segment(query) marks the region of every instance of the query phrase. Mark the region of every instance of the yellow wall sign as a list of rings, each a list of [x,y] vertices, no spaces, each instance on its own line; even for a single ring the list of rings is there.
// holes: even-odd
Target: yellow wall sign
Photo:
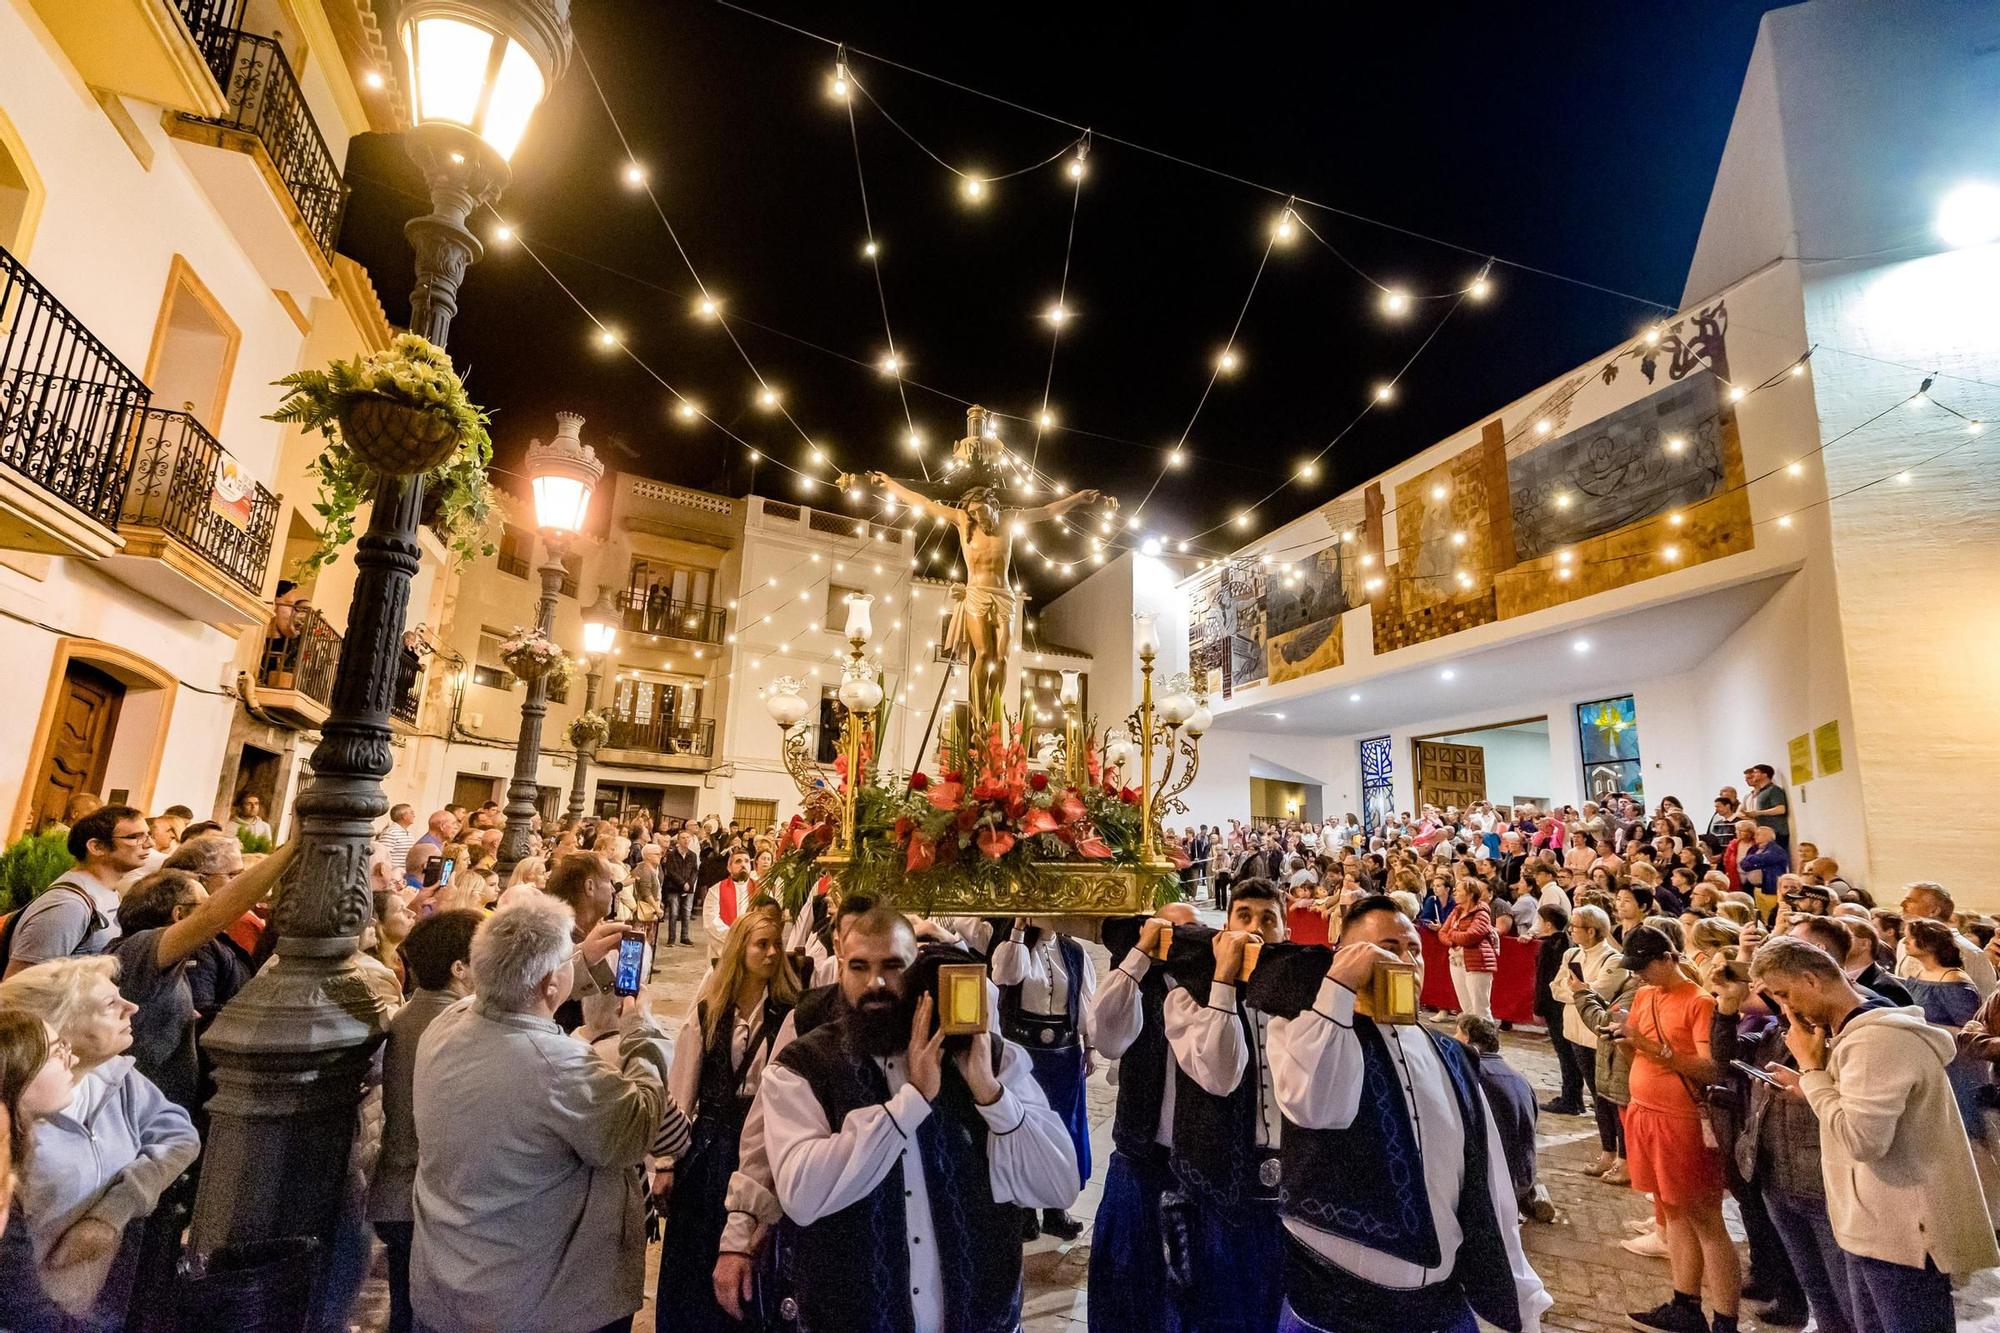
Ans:
[[[1814,776],[1812,761],[1811,736],[1803,734],[1791,739],[1788,746],[1789,756],[1790,785],[1797,786],[1810,781]]]
[[[1834,720],[1821,725],[1812,733],[1818,768],[1819,776],[1829,776],[1842,772],[1843,760],[1838,721]]]

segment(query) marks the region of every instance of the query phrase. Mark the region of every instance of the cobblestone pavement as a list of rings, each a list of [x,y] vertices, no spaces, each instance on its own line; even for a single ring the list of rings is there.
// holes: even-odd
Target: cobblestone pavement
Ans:
[[[1556,1301],[1542,1324],[1547,1333],[1602,1333],[1630,1328],[1624,1313],[1657,1304],[1670,1291],[1666,1261],[1633,1256],[1618,1247],[1629,1234],[1626,1224],[1647,1216],[1647,1201],[1630,1190],[1604,1185],[1582,1171],[1598,1152],[1592,1119],[1542,1116],[1539,1170],[1558,1211],[1552,1224],[1525,1223],[1523,1233],[1528,1257]],[[1027,1246],[1024,1324],[1027,1333],[1084,1333],[1090,1231],[1073,1243],[1044,1238]],[[702,949],[665,950],[655,971],[653,1000],[663,1027],[676,1032],[706,966]],[[1115,1090],[1101,1067],[1087,1088],[1099,1175],[1088,1184],[1072,1214],[1087,1222],[1093,1216],[1101,1185],[1101,1164],[1108,1155]],[[1976,1277],[1959,1292],[1959,1328],[1965,1333],[2000,1333],[2000,1271]],[[1556,1091],[1557,1071],[1549,1045],[1537,1034],[1509,1033],[1504,1036],[1506,1057],[1533,1083],[1544,1101]],[[372,1332],[386,1326],[386,1294],[378,1269],[356,1311],[356,1327]],[[639,1333],[651,1333],[658,1248],[648,1254],[647,1301],[634,1323]],[[1766,1329],[1745,1306],[1745,1331]],[[1105,953],[1091,946],[1100,970],[1106,965]],[[1731,1204],[1732,1230],[1741,1237]]]

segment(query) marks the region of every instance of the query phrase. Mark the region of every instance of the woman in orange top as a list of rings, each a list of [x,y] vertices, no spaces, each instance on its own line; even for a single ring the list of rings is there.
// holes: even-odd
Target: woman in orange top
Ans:
[[[1653,1196],[1667,1244],[1674,1287],[1672,1298],[1654,1309],[1629,1314],[1634,1327],[1665,1333],[1705,1333],[1711,1327],[1701,1314],[1704,1279],[1714,1307],[1714,1333],[1735,1333],[1742,1278],[1736,1252],[1725,1227],[1722,1208],[1725,1184],[1721,1152],[1710,1142],[1699,1091],[1720,1078],[1708,1046],[1715,999],[1681,972],[1677,946],[1660,927],[1646,923],[1628,932],[1624,944],[1624,966],[1643,983],[1633,1000],[1623,1039],[1634,1052],[1624,1123],[1632,1188]]]

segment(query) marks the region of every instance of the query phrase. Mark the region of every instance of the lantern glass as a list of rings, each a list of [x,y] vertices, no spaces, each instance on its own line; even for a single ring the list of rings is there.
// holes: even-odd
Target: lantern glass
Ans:
[[[846,636],[850,641],[866,644],[872,639],[872,611],[873,594],[849,594],[846,598],[847,613]]]
[[[617,628],[615,623],[586,619],[583,624],[583,634],[586,654],[597,656],[601,656],[609,652],[615,643]]]
[[[573,535],[582,530],[592,494],[592,486],[580,477],[563,474],[534,476],[531,483],[538,526],[543,531],[566,536]]]
[[[802,720],[809,709],[809,703],[802,695],[803,682],[794,677],[786,676],[773,681],[765,701],[767,710],[773,719],[784,729],[788,729]]]
[[[414,122],[453,124],[479,135],[503,161],[511,158],[546,91],[545,76],[525,47],[503,35],[459,17],[425,14],[406,26],[405,40],[412,77]]]
[[[1159,645],[1158,635],[1154,615],[1150,613],[1135,613],[1133,617],[1135,641],[1135,650],[1140,656],[1149,658],[1157,654]]]

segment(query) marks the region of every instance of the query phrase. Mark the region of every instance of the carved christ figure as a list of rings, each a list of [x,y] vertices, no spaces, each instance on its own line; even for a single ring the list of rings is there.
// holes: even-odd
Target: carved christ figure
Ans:
[[[1013,646],[1014,620],[1023,600],[1010,581],[1012,540],[1016,530],[1062,517],[1078,508],[1105,500],[1097,490],[1082,490],[1040,506],[1029,508],[1002,508],[1000,488],[982,485],[966,491],[955,505],[934,500],[905,486],[880,470],[866,474],[870,484],[919,512],[936,511],[951,521],[959,536],[966,575],[965,584],[953,590],[954,605],[947,633],[946,649],[954,654],[961,642],[969,643],[972,657],[967,699],[975,733],[983,730],[990,721],[989,710],[995,691],[1003,685]]]

